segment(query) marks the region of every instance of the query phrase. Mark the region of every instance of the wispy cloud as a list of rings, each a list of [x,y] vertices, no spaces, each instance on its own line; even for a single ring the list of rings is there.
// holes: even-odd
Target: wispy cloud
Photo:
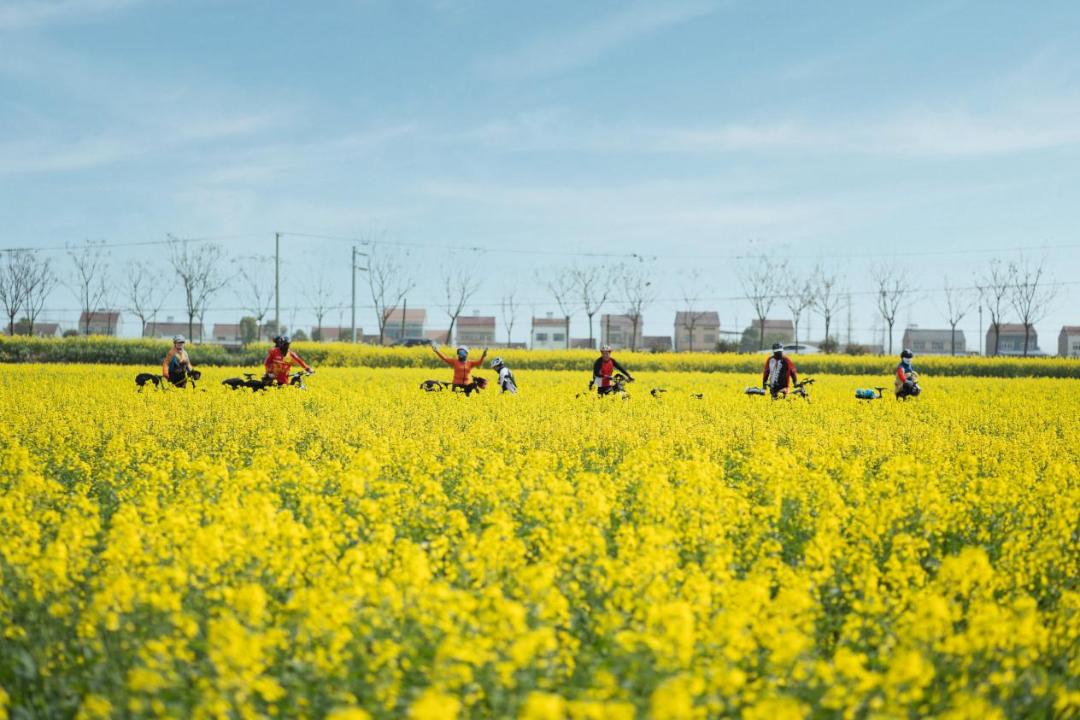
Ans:
[[[646,35],[711,14],[720,7],[714,0],[672,0],[667,2],[638,2],[581,27],[546,36],[507,54],[488,59],[481,66],[483,71],[491,76],[506,79],[516,79],[551,76],[593,63],[605,55]]]
[[[1073,121],[1080,113],[1080,98],[1063,97],[1050,99],[1030,98],[993,111],[977,111],[964,104],[909,107],[862,117],[784,118],[736,121],[712,124],[649,126],[600,122],[560,110],[541,110],[493,120],[471,128],[431,135],[433,139],[454,143],[464,143],[503,152],[581,152],[618,155],[665,154],[792,153],[803,155],[829,154],[890,155],[932,159],[936,158],[994,156],[1080,145],[1080,126]]]
[[[0,6],[0,30],[31,27],[48,23],[75,19],[117,11],[139,4],[142,0],[5,0]]]

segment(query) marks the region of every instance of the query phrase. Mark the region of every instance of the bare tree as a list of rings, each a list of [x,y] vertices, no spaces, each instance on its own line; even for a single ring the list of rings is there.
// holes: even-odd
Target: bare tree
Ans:
[[[564,319],[565,325],[565,347],[570,348],[570,324],[575,286],[572,269],[550,271],[547,278],[539,277],[553,297]]]
[[[764,347],[766,319],[777,297],[782,291],[781,280],[785,275],[786,263],[782,261],[778,263],[771,261],[766,255],[761,255],[740,273],[740,279],[746,298],[750,301],[760,325],[759,332],[759,350]]]
[[[72,282],[72,287],[80,302],[84,320],[83,334],[88,334],[92,312],[99,310],[108,293],[108,254],[103,243],[87,240],[81,247],[68,249],[68,254],[72,260],[75,270]]]
[[[641,266],[624,266],[618,275],[617,284],[619,288],[621,297],[632,325],[631,344],[631,350],[636,352],[638,339],[643,319],[643,312],[646,306],[655,300],[656,294],[652,283]]]
[[[813,279],[809,277],[802,279],[793,276],[787,281],[784,291],[783,300],[792,316],[794,331],[794,342],[797,349],[799,345],[799,327],[803,313],[812,307],[815,295]]]
[[[676,346],[678,342],[678,328],[686,329],[688,340],[688,352],[694,352],[694,342],[695,330],[708,314],[697,307],[700,297],[702,273],[697,268],[683,275],[684,281],[681,288],[682,299],[685,310],[676,314],[681,321],[676,329]],[[677,350],[681,351],[684,348],[678,347]]]
[[[569,271],[570,276],[576,294],[588,319],[589,328],[590,347],[594,342],[593,319],[608,299],[612,288],[612,280],[610,272],[602,265],[591,265],[584,268],[576,268]]]
[[[520,307],[516,300],[516,291],[511,291],[508,295],[504,296],[501,301],[501,312],[503,323],[507,333],[507,345],[509,346],[512,341],[512,330],[516,321],[517,313]]]
[[[454,327],[465,306],[479,289],[480,282],[470,277],[468,271],[460,267],[455,270],[447,269],[443,275],[443,283],[445,294],[445,302],[444,309],[450,320],[445,343],[450,344]]]
[[[893,330],[897,315],[905,297],[911,292],[911,285],[905,272],[892,266],[883,265],[874,269],[871,273],[875,283],[875,290],[877,309],[887,327],[888,337],[888,353],[893,354]]]
[[[240,258],[238,273],[242,281],[242,293],[241,300],[243,309],[256,319],[260,334],[265,333],[265,319],[274,305],[275,295],[275,274],[273,258],[266,256],[252,256]],[[277,335],[281,328],[274,328],[271,335]]]
[[[317,337],[311,338],[323,342],[323,319],[332,307],[334,289],[324,273],[308,273],[310,280],[304,289],[304,295],[310,304],[317,321],[316,326]]]
[[[55,288],[58,282],[58,278],[52,268],[50,259],[30,255],[31,266],[25,296],[25,310],[28,323],[28,335],[33,335],[35,321],[42,311],[49,296]]]
[[[1010,276],[1007,268],[1003,266],[999,260],[993,259],[985,274],[975,282],[982,302],[984,303],[990,316],[994,339],[992,355],[998,355],[1000,344],[1000,330],[1004,312],[1007,306],[1010,287]]]
[[[141,320],[141,336],[145,336],[147,323],[156,322],[157,314],[165,303],[167,295],[165,291],[166,283],[163,274],[142,262],[132,262],[127,265],[125,272],[125,282],[124,289],[129,311]]]
[[[386,329],[389,317],[403,302],[409,291],[415,287],[414,281],[407,275],[403,266],[395,254],[388,250],[371,251],[368,268],[368,281],[379,330],[379,345],[384,343]]]
[[[202,322],[209,304],[210,299],[232,279],[223,272],[224,252],[220,245],[209,243],[198,243],[194,244],[190,241],[178,239],[170,236],[170,261],[183,287],[185,298],[185,305],[188,318],[188,337],[193,338],[194,323],[197,317]]]
[[[813,292],[813,308],[822,316],[825,326],[825,332],[822,350],[829,352],[833,344],[830,337],[830,329],[833,317],[843,308],[846,299],[839,275],[833,271],[827,271],[820,265],[815,268],[812,282]]]
[[[947,276],[944,281],[944,288],[947,318],[951,328],[951,354],[956,355],[956,328],[960,321],[967,315],[971,308],[969,293],[963,289],[951,286]]]
[[[9,334],[14,336],[15,328],[15,317],[20,310],[24,308],[34,272],[34,262],[30,252],[19,250],[14,250],[6,252],[4,265],[0,270],[0,303],[9,319]]]
[[[1011,263],[1009,268],[1011,303],[1024,326],[1025,337],[1023,354],[1027,358],[1029,350],[1030,334],[1033,324],[1043,318],[1056,294],[1056,288],[1050,284],[1045,276],[1044,261],[1034,265],[1022,258],[1019,262]]]

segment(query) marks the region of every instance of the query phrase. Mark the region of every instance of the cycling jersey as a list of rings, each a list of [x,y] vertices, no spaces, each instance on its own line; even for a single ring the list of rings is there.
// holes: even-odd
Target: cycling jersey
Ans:
[[[264,363],[265,372],[273,377],[280,384],[286,384],[289,380],[289,375],[293,364],[297,364],[305,370],[310,370],[310,367],[302,360],[298,354],[291,350],[284,355],[279,348],[273,347],[269,352]]]
[[[617,370],[628,377],[630,377],[630,373],[613,358],[606,358],[600,357],[594,363],[593,373],[594,379],[594,386],[601,388],[606,388],[610,387],[614,371]]]
[[[782,390],[787,390],[792,382],[797,382],[797,371],[790,358],[783,356],[779,358],[772,356],[765,361],[762,383],[775,392]]]
[[[184,348],[177,349],[176,347],[171,347],[167,353],[163,362],[162,369],[162,375],[165,377],[173,378],[181,375],[184,369],[191,366],[189,356]]]
[[[454,372],[452,384],[456,386],[463,386],[468,385],[471,381],[471,371],[482,364],[483,360],[467,361],[462,361],[455,358],[440,357],[443,362],[452,367]]]

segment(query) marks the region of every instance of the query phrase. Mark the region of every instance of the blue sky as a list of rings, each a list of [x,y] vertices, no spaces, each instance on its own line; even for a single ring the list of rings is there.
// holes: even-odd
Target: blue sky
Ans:
[[[483,3],[471,0],[298,4],[233,1],[0,0],[0,210],[8,246],[55,247],[91,238],[118,244],[179,236],[220,238],[236,256],[272,252],[274,231],[375,238],[408,244],[407,262],[418,284],[408,304],[428,307],[432,327],[446,326],[437,309],[443,267],[469,266],[484,282],[472,308],[490,314],[512,288],[540,314],[555,308],[538,279],[572,264],[621,261],[578,257],[581,252],[644,254],[661,299],[646,310],[646,332],[667,335],[684,288],[720,312],[724,329],[741,329],[751,315],[738,284],[738,255],[761,252],[789,260],[796,275],[821,262],[843,271],[856,294],[869,289],[870,264],[884,261],[906,269],[923,289],[901,314],[901,322],[944,328],[939,289],[945,280],[965,286],[993,257],[1046,259],[1057,282],[1080,281],[1080,6],[1073,3],[940,2],[882,6],[864,3],[624,2]],[[287,237],[283,320],[300,326],[312,322],[302,288],[315,274],[326,274],[348,302],[348,243]],[[1079,286],[1062,284],[1052,313],[1038,325],[1042,347],[1051,351],[1061,323],[1080,324]],[[853,335],[869,341],[877,323],[864,295],[854,295]],[[61,285],[49,303],[53,317],[74,320],[75,295]],[[226,290],[207,319],[233,320],[243,300]],[[111,255],[115,272],[131,257],[165,260],[155,248],[116,249]],[[974,312],[963,324],[973,345],[978,322]],[[465,246],[549,254],[449,250]],[[364,309],[360,324],[370,330],[374,317]],[[166,304],[179,316],[180,296]]]

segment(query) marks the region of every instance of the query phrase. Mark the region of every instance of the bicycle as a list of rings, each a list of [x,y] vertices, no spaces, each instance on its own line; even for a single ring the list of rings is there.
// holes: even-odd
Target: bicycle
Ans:
[[[456,385],[450,382],[441,381],[429,379],[420,383],[419,388],[426,392],[441,392],[448,389],[452,392],[460,392],[468,396],[473,392],[479,392],[487,388],[487,379],[480,377],[475,377],[469,384],[463,385]]]
[[[816,380],[812,378],[808,378],[794,384],[789,392],[781,389],[771,393],[773,400],[784,398],[800,397],[810,403],[810,397],[809,388]],[[749,396],[764,396],[770,393],[764,388],[753,386],[749,386],[743,392]]]
[[[244,378],[227,378],[221,382],[232,390],[237,390],[243,388],[256,392],[265,390],[271,387],[283,387],[288,386],[295,387],[301,390],[306,390],[305,377],[311,373],[307,371],[298,371],[289,375],[289,381],[284,384],[278,384],[272,376],[265,375],[257,379],[254,373],[242,373]]]

